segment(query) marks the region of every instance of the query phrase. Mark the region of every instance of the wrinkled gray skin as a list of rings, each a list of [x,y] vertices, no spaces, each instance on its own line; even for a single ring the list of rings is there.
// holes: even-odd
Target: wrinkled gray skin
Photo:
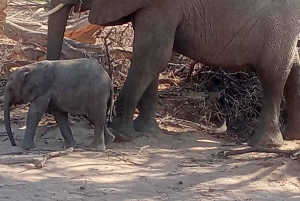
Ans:
[[[83,0],[82,10],[90,9],[89,20],[91,24],[106,25],[116,25],[131,21],[134,28],[134,37],[132,62],[126,81],[116,104],[117,115],[112,124],[116,137],[129,140],[135,137],[134,131],[156,132],[158,128],[155,118],[157,103],[158,75],[166,68],[173,49],[178,52],[204,64],[218,67],[219,66],[230,68],[231,71],[245,69],[255,70],[263,87],[262,112],[256,132],[247,144],[254,146],[280,146],[283,142],[282,133],[279,129],[279,120],[280,102],[284,91],[288,107],[288,122],[283,134],[286,139],[300,139],[300,122],[299,63],[299,59],[296,47],[297,37],[300,32],[300,4],[298,0],[207,0]],[[63,9],[49,17],[48,32],[48,59],[58,59],[60,55],[62,38],[70,8],[75,5],[79,8],[77,0],[51,0],[52,7],[61,2],[68,3]],[[133,116],[136,106],[140,112],[138,117],[133,123]]]
[[[91,148],[101,150],[105,150],[105,140],[107,144],[114,140],[114,136],[107,131],[104,140],[104,131],[106,120],[107,105],[112,93],[112,83],[106,71],[95,61],[87,59],[77,59],[75,60],[43,61],[27,65],[16,70],[11,74],[6,84],[4,97],[5,119],[4,119],[8,135],[12,137],[10,126],[10,120],[9,109],[11,105],[26,103],[30,102],[24,139],[21,144],[22,149],[31,149],[35,147],[33,139],[35,135],[36,129],[38,124],[46,110],[53,114],[65,141],[64,144],[65,147],[73,147],[77,145],[73,137],[68,121],[68,113],[76,115],[84,115],[94,126],[94,139]]]

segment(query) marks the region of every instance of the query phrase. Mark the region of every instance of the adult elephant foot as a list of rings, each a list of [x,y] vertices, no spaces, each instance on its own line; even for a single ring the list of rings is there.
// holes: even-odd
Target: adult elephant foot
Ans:
[[[289,140],[300,140],[300,134],[299,130],[300,132],[299,126],[295,128],[291,126],[288,123],[287,126],[284,128],[283,133],[283,135],[282,133],[284,139]]]
[[[136,138],[141,136],[142,135],[135,131],[132,123],[125,123],[125,121],[120,117],[115,117],[111,125],[111,130],[114,136],[115,136],[115,140],[118,141],[129,142]]]
[[[32,140],[28,140],[24,139],[21,143],[20,147],[25,150],[29,150],[35,148],[35,145],[33,141]]]
[[[265,147],[263,148],[272,147],[280,147],[283,143],[283,138],[281,132],[279,131],[271,133],[265,133],[257,131],[252,137],[251,137],[247,144],[252,147]]]
[[[75,140],[73,139],[69,140],[65,140],[63,147],[65,148],[76,147],[78,146]]]
[[[145,118],[138,116],[134,121],[134,129],[139,132],[154,133],[158,133],[160,132],[160,128],[159,128],[158,124],[154,118]]]

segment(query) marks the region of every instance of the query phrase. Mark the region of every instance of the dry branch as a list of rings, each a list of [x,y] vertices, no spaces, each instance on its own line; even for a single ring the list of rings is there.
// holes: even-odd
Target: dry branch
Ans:
[[[122,161],[126,163],[126,164],[130,164],[134,165],[141,166],[142,164],[134,162],[126,157],[127,155],[128,157],[128,154],[120,152],[115,151],[110,149],[108,149],[103,153],[107,154],[108,160],[110,160],[110,158],[114,157],[118,159],[120,161]]]
[[[168,119],[164,119],[159,123],[163,123],[176,124],[183,125],[189,127],[199,130],[199,129],[203,129],[210,133],[223,133],[227,131],[226,121],[223,122],[222,126],[218,127],[219,128],[214,128],[208,127],[204,125],[190,121],[181,119],[173,118],[174,119],[166,118]]]
[[[186,79],[187,82],[190,82],[191,77],[194,70],[196,64],[200,62],[197,61],[192,61],[192,63],[191,63],[189,71],[187,76]]]
[[[36,168],[40,169],[44,167],[44,165],[47,161],[48,160],[52,158],[57,157],[65,156],[73,152],[74,148],[72,147],[68,149],[63,151],[58,151],[49,153],[45,155],[44,154],[44,159],[41,161],[35,161],[34,165],[35,165]]]
[[[23,156],[10,158],[4,159],[0,161],[0,164],[6,165],[19,164],[23,163],[30,164],[34,164],[35,168],[39,169],[43,168],[45,163],[50,159],[56,157],[65,156],[73,152],[74,148],[69,148],[69,149],[62,151],[56,151],[45,154],[43,160],[39,161],[41,160],[34,159],[39,156],[37,155],[33,155],[35,156],[29,155]]]
[[[217,153],[217,156],[220,157],[225,157],[229,156],[240,155],[248,153],[270,153],[287,156],[292,158],[297,159],[297,157],[299,161],[300,157],[300,150],[285,150],[275,149],[263,148],[259,147],[261,148],[250,148],[234,150],[223,150]]]

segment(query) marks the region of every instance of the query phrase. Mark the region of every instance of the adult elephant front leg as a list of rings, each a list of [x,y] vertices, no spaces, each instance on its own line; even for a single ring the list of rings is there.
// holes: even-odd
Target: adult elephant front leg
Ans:
[[[138,117],[134,120],[134,127],[136,131],[142,132],[155,133],[159,132],[159,128],[158,124],[155,119],[156,114],[157,110],[158,94],[158,76],[154,78],[154,79],[150,84],[142,96],[137,106],[139,113]]]
[[[135,33],[134,42],[132,63],[126,80],[123,88],[116,103],[116,109],[117,115],[112,122],[112,126],[117,140],[129,141],[138,136],[134,133],[133,118],[134,111],[139,101],[141,100],[139,107],[141,109],[143,117],[149,117],[154,118],[153,112],[156,111],[156,107],[150,106],[154,111],[145,110],[144,104],[156,102],[155,99],[151,100],[147,96],[151,94],[157,96],[157,80],[159,73],[166,68],[171,56],[173,46],[176,27],[176,20],[172,21],[174,24],[168,22],[164,23],[153,23],[153,18],[161,18],[154,21],[164,22],[163,21],[164,16],[160,16],[156,14],[150,17],[149,13],[144,12],[140,15],[136,14],[134,22],[134,29]],[[145,94],[144,98],[140,98]],[[146,16],[140,16],[144,14]],[[156,91],[154,93],[154,87]]]
[[[261,116],[259,119],[258,126],[257,130],[251,139],[249,140],[248,145],[255,147],[271,147],[280,146],[283,142],[283,138],[279,128],[279,121],[280,105],[282,97],[283,91],[284,86],[291,68],[290,55],[294,55],[291,53],[287,53],[281,57],[275,58],[269,57],[269,59],[264,59],[258,67],[257,71],[258,77],[261,83],[263,92],[262,105],[262,111]]]
[[[293,64],[292,69],[285,85],[284,91],[287,107],[288,118],[287,119],[287,124],[283,132],[283,136],[285,139],[294,140],[300,139],[300,107],[299,109],[300,101],[300,69],[299,55],[297,50],[296,50]]]

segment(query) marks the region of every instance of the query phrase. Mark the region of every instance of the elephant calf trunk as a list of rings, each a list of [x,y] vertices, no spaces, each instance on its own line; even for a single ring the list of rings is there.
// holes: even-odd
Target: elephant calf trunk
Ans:
[[[11,130],[10,119],[10,101],[8,96],[5,96],[4,101],[4,121],[6,129],[6,131],[12,145],[12,146],[16,146],[16,143]]]

